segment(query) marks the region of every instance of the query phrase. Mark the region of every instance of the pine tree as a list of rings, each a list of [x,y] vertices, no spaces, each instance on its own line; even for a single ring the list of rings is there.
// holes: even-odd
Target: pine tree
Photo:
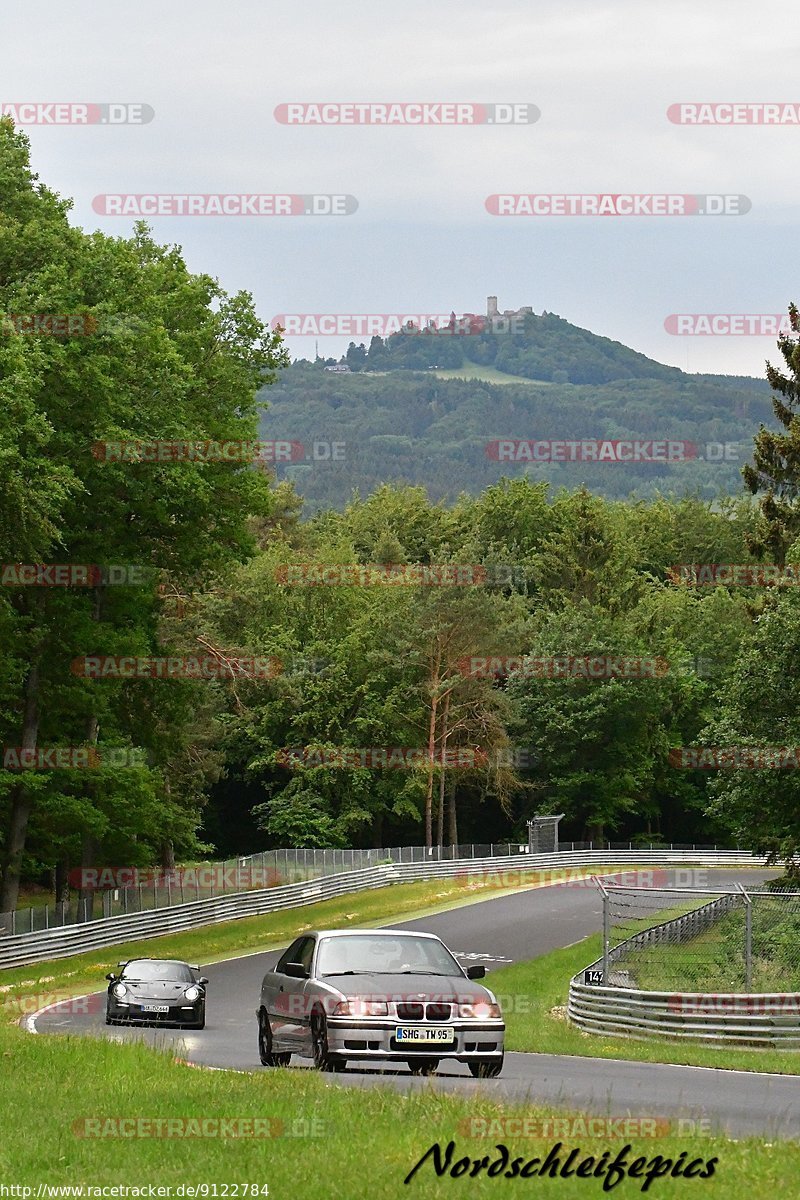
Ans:
[[[800,393],[800,310],[792,303],[788,309],[792,334],[781,334],[778,340],[778,347],[786,365],[786,373],[767,362],[766,376],[775,394],[772,399],[773,410],[785,433],[761,427],[754,440],[753,464],[744,465],[742,472],[746,485],[753,494],[766,491],[760,504],[763,521],[759,533],[748,538],[748,546],[761,559],[769,554],[774,562],[783,564],[787,550],[800,532]]]

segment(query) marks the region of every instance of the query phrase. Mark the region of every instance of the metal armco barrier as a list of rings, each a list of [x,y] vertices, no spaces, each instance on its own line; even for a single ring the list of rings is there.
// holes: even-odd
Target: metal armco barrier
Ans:
[[[742,1043],[757,1047],[800,1047],[800,993],[696,993],[643,990],[625,986],[586,984],[582,970],[570,980],[568,1010],[569,1019],[585,1032],[643,1040],[649,1037],[681,1038],[712,1043]],[[676,931],[687,930],[698,935],[721,915],[742,902],[741,893],[730,893],[681,917],[652,926],[621,943],[608,953],[605,970],[638,946],[669,940]],[[604,959],[600,958],[584,970],[603,972]]]
[[[800,1047],[800,993],[742,993],[722,994],[647,992],[626,988],[584,985],[581,981],[582,972],[571,981],[568,1014],[574,1023],[586,1032],[638,1039],[661,1037],[691,1039],[712,1043],[735,1042],[766,1047]]]
[[[512,887],[524,877],[548,870],[563,870],[574,867],[631,864],[637,866],[764,866],[764,860],[744,851],[602,851],[563,852],[547,855],[526,854],[479,859],[462,859],[390,864],[325,876],[316,880],[223,896],[134,914],[123,915],[21,935],[0,937],[0,970],[74,955],[130,941],[137,941],[227,921],[289,909],[359,891],[383,887],[395,883],[490,873],[500,876],[499,886]]]

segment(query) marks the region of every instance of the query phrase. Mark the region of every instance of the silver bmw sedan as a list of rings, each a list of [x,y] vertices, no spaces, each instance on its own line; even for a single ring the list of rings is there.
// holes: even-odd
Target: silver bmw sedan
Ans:
[[[264,976],[257,1016],[260,1061],[266,1066],[287,1066],[293,1054],[312,1059],[316,1068],[325,1071],[342,1071],[348,1062],[393,1061],[406,1063],[414,1074],[430,1074],[442,1060],[464,1062],[475,1077],[497,1077],[503,1067],[505,1026],[495,994],[475,981],[486,975],[484,966],[472,966],[465,972],[440,939],[432,934],[387,930],[349,930],[312,931],[295,940],[272,970]]]

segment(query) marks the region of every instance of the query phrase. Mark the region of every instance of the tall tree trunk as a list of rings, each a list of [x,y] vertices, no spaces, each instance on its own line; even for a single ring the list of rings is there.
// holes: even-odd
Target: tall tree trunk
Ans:
[[[439,697],[438,693],[439,681],[439,662],[437,659],[436,668],[431,683],[431,703],[428,738],[428,750],[427,767],[428,771],[425,804],[425,846],[429,849],[432,845],[432,809],[434,774],[434,761],[436,741],[436,731]]]
[[[448,801],[449,835],[450,846],[458,847],[457,811],[456,813],[456,784],[452,781],[449,791]]]
[[[448,718],[450,698],[450,690],[446,695],[442,717],[441,756],[439,786],[439,799],[437,819],[437,846],[442,847],[444,840],[444,818],[446,774],[445,769],[445,759],[448,735]]]
[[[54,871],[54,893],[56,905],[60,904],[67,903],[69,899],[69,864],[67,860],[62,858],[57,861]]]
[[[86,830],[82,833],[81,852],[81,866],[82,870],[94,868],[96,864],[97,844],[95,838],[90,831]],[[92,918],[94,905],[94,889],[81,887],[78,898],[78,912],[80,920],[88,920]],[[99,730],[99,723],[96,716],[91,715],[87,718],[86,729],[86,740],[91,747],[97,744]]]
[[[2,866],[2,887],[0,891],[0,914],[14,911],[18,904],[22,859],[26,842],[27,829],[34,801],[25,784],[19,783],[12,790],[10,796],[10,810],[6,848]],[[39,668],[36,662],[30,669],[26,682],[21,744],[22,750],[36,750],[39,722],[38,694],[39,688]]]
[[[89,831],[84,831],[81,840],[81,866],[82,870],[93,868],[95,864],[97,845],[94,837]],[[77,921],[87,921],[92,919],[94,906],[94,889],[82,887],[79,891]]]

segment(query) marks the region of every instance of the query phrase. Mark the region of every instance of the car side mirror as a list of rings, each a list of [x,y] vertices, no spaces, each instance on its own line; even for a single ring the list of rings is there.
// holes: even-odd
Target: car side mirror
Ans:
[[[105,977],[107,981],[112,981],[116,980],[117,976],[116,975],[112,973],[108,973]]]
[[[476,965],[478,964],[467,967],[467,979],[474,980],[484,978],[486,974],[486,967],[483,965]]]
[[[308,972],[302,964],[293,962],[290,962],[285,965],[282,972],[287,976],[294,978],[303,979],[308,978]]]
[[[209,979],[205,977],[200,977],[198,981],[199,985],[206,985],[209,983]]]

